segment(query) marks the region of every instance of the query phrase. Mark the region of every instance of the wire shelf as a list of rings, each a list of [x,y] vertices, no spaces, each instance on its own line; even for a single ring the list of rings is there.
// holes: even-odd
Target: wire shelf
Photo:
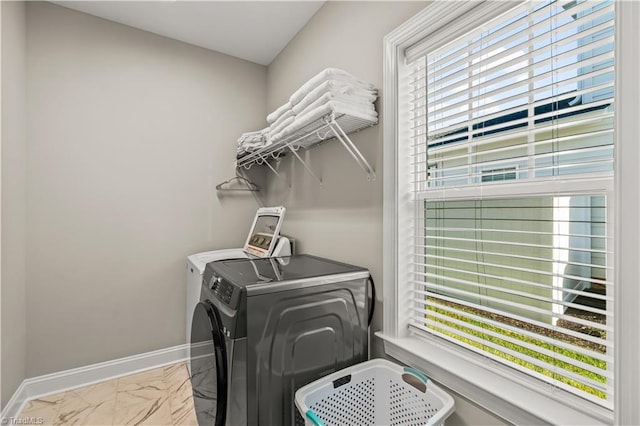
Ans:
[[[365,172],[369,180],[375,179],[375,172],[347,135],[379,123],[377,119],[373,120],[343,113],[339,114],[331,113],[316,120],[292,134],[280,140],[265,146],[253,152],[247,153],[236,160],[236,167],[248,169],[255,165],[267,165],[274,173],[279,174],[269,162],[290,153],[294,155],[317,180],[321,181],[297,153],[298,150],[310,148],[320,143],[334,139],[338,139]]]

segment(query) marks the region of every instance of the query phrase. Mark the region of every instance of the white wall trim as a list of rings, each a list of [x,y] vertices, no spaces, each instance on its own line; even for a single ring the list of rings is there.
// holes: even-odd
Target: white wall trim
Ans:
[[[409,112],[405,102],[398,102],[398,82],[408,77],[400,65],[406,61],[408,49],[418,50],[422,40],[438,31],[446,25],[449,31],[460,32],[475,25],[475,19],[479,16],[495,16],[513,7],[518,2],[446,1],[434,1],[417,14],[384,37],[384,57],[383,80],[384,94],[382,107],[383,127],[383,280],[383,295],[384,305],[383,326],[384,334],[396,337],[407,336],[408,315],[402,314],[411,310],[402,299],[396,297],[396,277],[408,276],[405,259],[411,255],[409,248],[402,248],[396,243],[407,235],[412,235],[411,222],[414,205],[405,194],[404,188],[408,187],[412,179],[410,173],[398,157],[409,154],[409,148],[400,143],[408,134],[407,130],[398,124],[407,120]],[[477,13],[472,17],[464,15],[471,10]],[[403,224],[402,230],[397,224]]]
[[[615,163],[617,167],[616,182],[615,252],[616,256],[614,268],[615,316],[616,333],[614,334],[616,387],[615,392],[615,424],[624,425],[640,425],[640,366],[638,362],[640,355],[640,315],[638,309],[640,301],[640,288],[637,283],[640,272],[640,199],[639,195],[640,171],[638,164],[640,160],[640,151],[638,143],[640,132],[640,105],[638,101],[640,97],[640,84],[637,77],[640,72],[640,48],[637,43],[640,38],[640,4],[635,1],[616,1],[617,13],[616,47],[621,53],[616,55],[616,136]]]
[[[176,346],[95,364],[32,378],[24,380],[13,395],[0,415],[0,419],[16,418],[27,401],[33,399],[108,380],[187,360],[189,345],[184,344]]]

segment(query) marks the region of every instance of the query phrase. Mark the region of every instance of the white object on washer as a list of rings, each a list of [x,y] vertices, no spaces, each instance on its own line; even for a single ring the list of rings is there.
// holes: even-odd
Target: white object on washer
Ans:
[[[262,208],[258,209],[244,247],[245,252],[251,256],[263,258],[278,254],[274,254],[274,250],[278,242],[280,230],[286,209],[280,205],[280,207]]]

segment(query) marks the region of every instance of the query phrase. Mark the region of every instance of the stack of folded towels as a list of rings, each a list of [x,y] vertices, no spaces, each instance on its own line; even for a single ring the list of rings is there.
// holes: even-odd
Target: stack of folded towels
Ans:
[[[270,143],[270,128],[268,127],[259,131],[243,133],[239,138],[237,142],[237,159],[247,154],[257,150]]]
[[[360,81],[346,71],[335,68],[327,68],[312,78],[301,87],[290,97],[289,101],[267,116],[267,121],[271,127],[271,142],[277,142],[295,133],[316,120],[331,113],[345,114],[373,121],[377,121],[377,114],[373,103],[377,97],[377,92],[373,85]]]
[[[335,68],[326,68],[308,81],[294,93],[286,103],[267,116],[268,127],[260,131],[245,133],[238,139],[238,145],[237,154],[238,158],[272,143],[277,142],[296,133],[315,121],[332,113],[339,115],[343,114],[371,121],[377,121],[377,113],[374,106],[374,102],[377,97],[377,92],[373,85],[360,81],[346,71]]]

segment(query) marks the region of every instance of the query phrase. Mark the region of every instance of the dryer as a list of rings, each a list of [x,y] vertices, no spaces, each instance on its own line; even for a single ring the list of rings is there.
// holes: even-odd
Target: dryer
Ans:
[[[264,207],[257,210],[244,246],[241,248],[221,249],[194,254],[187,257],[186,272],[186,343],[188,344],[191,338],[191,328],[194,309],[200,300],[202,277],[206,264],[210,262],[223,259],[250,258],[265,257],[273,255],[290,255],[293,251],[293,243],[286,237],[280,235],[280,230],[286,209],[281,207]]]
[[[368,359],[368,321],[372,307],[368,299],[370,276],[368,269],[310,255],[274,258],[221,260],[207,264],[203,278],[201,300],[194,311],[191,347],[191,377],[196,413],[200,425],[286,425],[305,424],[295,408],[294,396],[297,389],[323,376]]]

